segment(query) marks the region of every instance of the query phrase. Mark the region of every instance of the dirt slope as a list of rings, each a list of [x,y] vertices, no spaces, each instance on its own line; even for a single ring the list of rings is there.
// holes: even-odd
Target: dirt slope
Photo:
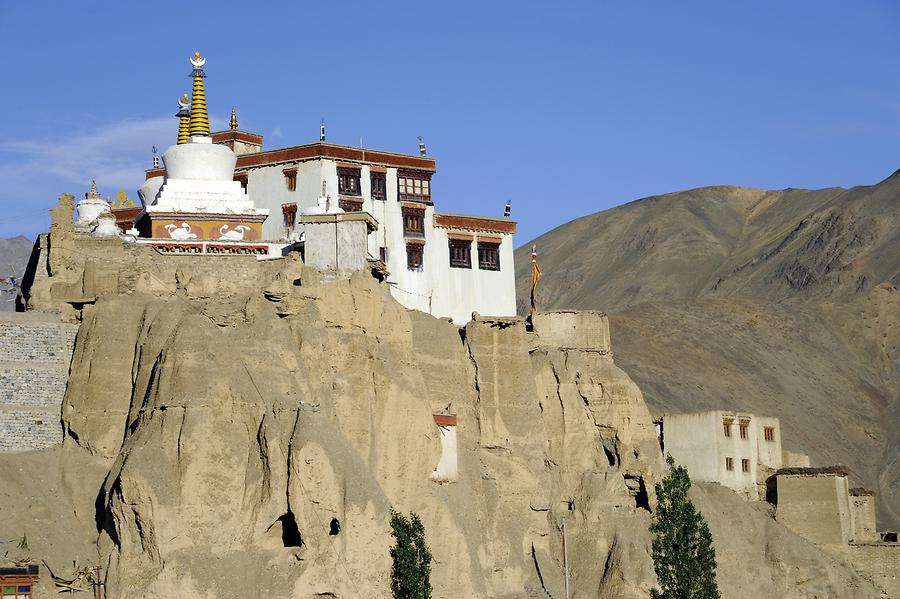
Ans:
[[[879,492],[879,520],[882,527],[895,528],[900,522],[900,422],[897,324],[900,311],[896,286],[900,280],[900,177],[897,173],[876,185],[842,189],[770,191],[731,187],[712,187],[648,198],[573,221],[536,239],[543,274],[538,297],[541,308],[589,308],[609,311],[617,360],[637,380],[653,413],[723,407],[745,409],[782,418],[785,447],[807,452],[816,463],[847,463],[860,483]],[[516,254],[520,309],[528,300],[530,276],[529,241]]]

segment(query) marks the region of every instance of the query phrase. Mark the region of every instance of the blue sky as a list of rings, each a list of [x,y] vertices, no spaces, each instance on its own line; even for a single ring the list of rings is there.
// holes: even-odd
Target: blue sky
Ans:
[[[707,185],[726,184],[771,188],[845,186],[874,183],[900,167],[900,2],[822,0],[571,2],[283,2],[53,2],[0,0],[0,51],[4,57],[0,111],[4,131],[0,139],[0,237],[35,234],[49,226],[46,210],[64,190],[81,197],[95,176],[104,196],[123,188],[133,197],[151,160],[150,145],[165,148],[175,140],[177,97],[190,89],[188,57],[198,48],[207,58],[207,95],[215,126],[223,126],[233,105],[237,107],[242,129],[264,133],[267,149],[315,141],[322,117],[332,142],[414,153],[421,134],[439,165],[433,188],[439,210],[500,216],[508,198],[520,223],[518,245],[571,219],[648,195]]]

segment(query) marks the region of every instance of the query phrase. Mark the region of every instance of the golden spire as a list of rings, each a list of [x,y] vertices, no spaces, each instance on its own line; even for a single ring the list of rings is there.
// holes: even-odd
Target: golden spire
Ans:
[[[176,115],[179,119],[179,127],[178,131],[177,144],[184,144],[190,142],[189,124],[190,126],[189,119],[190,115],[188,95],[186,93],[178,100],[179,110]]]
[[[237,130],[238,126],[238,120],[237,122],[236,112],[235,108],[232,108],[230,123],[230,129],[233,130]]]
[[[194,67],[192,72],[193,84],[190,113],[189,132],[191,136],[208,136],[210,131],[203,80],[205,76],[203,69],[206,59],[202,58],[198,50],[190,61]]]

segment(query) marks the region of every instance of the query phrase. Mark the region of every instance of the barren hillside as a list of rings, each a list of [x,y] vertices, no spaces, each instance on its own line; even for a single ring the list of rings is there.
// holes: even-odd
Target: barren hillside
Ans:
[[[617,360],[640,385],[653,414],[719,407],[749,410],[782,418],[785,447],[809,453],[816,464],[846,463],[862,484],[878,491],[880,526],[895,527],[900,523],[900,407],[897,370],[900,263],[900,176],[896,173],[878,185],[841,189],[770,191],[730,187],[711,187],[647,198],[570,222],[536,239],[543,275],[538,296],[541,308],[588,308],[609,311]],[[528,302],[531,241],[517,253],[520,308]]]
[[[21,235],[13,238],[0,238],[0,279],[12,276],[22,277],[34,242]],[[10,294],[0,294],[0,310],[11,311],[15,309],[14,297]],[[0,284],[0,290],[9,289],[7,285]]]

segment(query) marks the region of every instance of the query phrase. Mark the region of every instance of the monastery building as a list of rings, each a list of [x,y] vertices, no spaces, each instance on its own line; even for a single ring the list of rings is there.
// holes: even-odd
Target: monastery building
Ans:
[[[161,166],[157,159],[138,192],[141,206],[112,211],[112,218],[96,207],[96,192],[79,204],[79,221],[99,234],[114,234],[124,230],[138,243],[146,243],[167,254],[254,254],[263,259],[300,251],[306,263],[338,278],[369,267],[384,277],[396,299],[406,307],[453,319],[456,324],[463,325],[476,313],[494,316],[516,315],[513,244],[516,223],[509,219],[436,212],[433,180],[437,164],[420,141],[418,155],[402,154],[327,143],[323,124],[317,142],[265,151],[262,135],[241,130],[233,109],[229,130],[210,133],[204,85],[204,60],[198,52],[192,59],[193,93],[180,99],[178,142],[163,153]]]

